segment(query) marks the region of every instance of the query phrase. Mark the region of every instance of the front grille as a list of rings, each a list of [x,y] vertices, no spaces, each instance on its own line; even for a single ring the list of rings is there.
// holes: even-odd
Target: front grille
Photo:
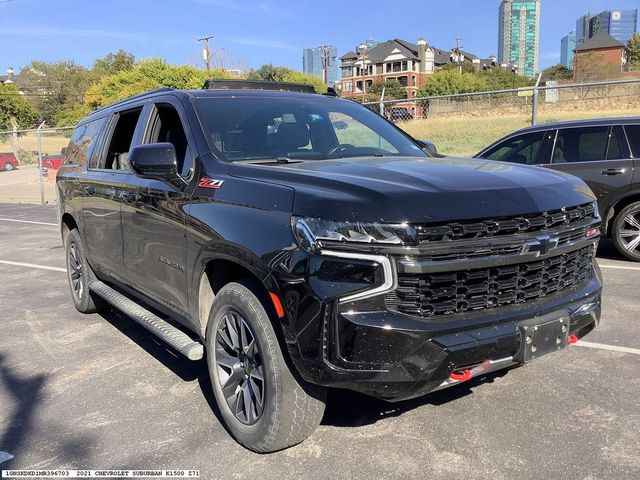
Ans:
[[[577,287],[590,278],[594,254],[594,246],[590,246],[565,254],[526,263],[443,273],[399,274],[397,289],[385,295],[385,302],[388,309],[400,313],[428,318],[493,308],[535,300]]]
[[[509,235],[538,232],[552,228],[572,225],[588,218],[594,219],[597,215],[593,203],[538,213],[522,215],[513,217],[504,217],[465,222],[453,222],[437,225],[415,225],[419,243],[470,239],[491,238]]]

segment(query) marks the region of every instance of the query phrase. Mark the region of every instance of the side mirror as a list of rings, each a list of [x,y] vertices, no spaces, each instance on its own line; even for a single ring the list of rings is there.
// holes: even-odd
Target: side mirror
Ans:
[[[154,179],[169,182],[173,181],[179,178],[177,170],[177,160],[174,146],[170,143],[156,143],[133,147],[129,153],[128,159],[131,169],[135,175],[143,178]]]
[[[437,157],[439,156],[437,149],[434,143],[428,140],[416,140],[416,143],[418,143],[424,152],[432,156]]]

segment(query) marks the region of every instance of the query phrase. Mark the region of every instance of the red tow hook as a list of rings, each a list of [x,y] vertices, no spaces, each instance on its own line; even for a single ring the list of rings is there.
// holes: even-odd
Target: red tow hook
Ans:
[[[471,369],[467,368],[461,370],[455,371],[450,374],[450,379],[456,381],[463,382],[471,379],[472,377],[472,373]]]
[[[579,339],[577,335],[569,335],[568,340],[568,345],[572,345],[578,342]]]

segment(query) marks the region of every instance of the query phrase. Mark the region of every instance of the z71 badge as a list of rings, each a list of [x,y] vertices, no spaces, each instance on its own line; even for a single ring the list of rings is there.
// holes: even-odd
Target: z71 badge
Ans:
[[[224,180],[220,180],[214,179],[207,177],[202,177],[199,182],[198,187],[214,189],[219,189],[222,185],[224,182]]]

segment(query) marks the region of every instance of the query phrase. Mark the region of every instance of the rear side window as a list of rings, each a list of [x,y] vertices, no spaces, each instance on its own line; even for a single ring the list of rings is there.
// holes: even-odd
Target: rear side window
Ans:
[[[544,162],[538,160],[542,145],[543,145],[546,132],[536,132],[515,137],[499,144],[483,155],[483,158],[513,163],[533,165]]]
[[[632,152],[632,156],[635,158],[640,158],[640,125],[626,125],[625,128],[627,136]]]
[[[611,131],[607,153],[607,160],[628,159],[629,155],[624,132],[622,126],[614,126]]]
[[[606,158],[607,148],[609,137],[609,126],[597,127],[563,129],[559,130],[553,155],[553,163],[567,163],[578,162],[601,161]]]
[[[78,126],[74,131],[71,137],[70,142],[65,151],[65,163],[70,164],[76,164],[84,166],[96,155],[97,151],[98,138],[105,124],[107,116],[91,121]]]

